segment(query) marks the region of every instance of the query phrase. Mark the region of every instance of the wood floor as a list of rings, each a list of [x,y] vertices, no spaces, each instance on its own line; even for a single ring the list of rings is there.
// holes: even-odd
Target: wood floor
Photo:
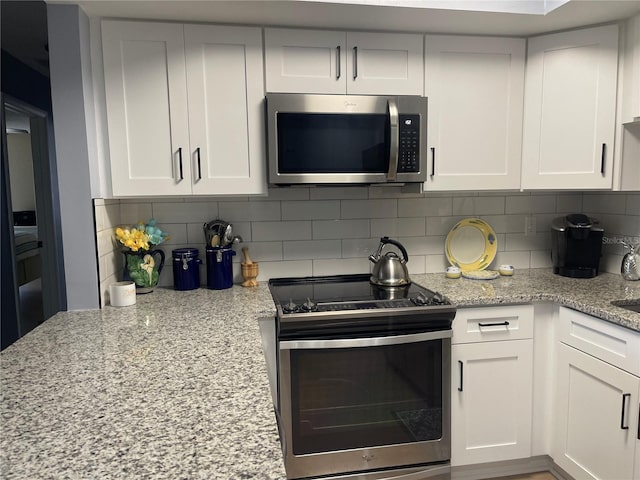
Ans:
[[[486,479],[489,480],[558,480],[555,476],[548,472],[540,472],[536,473],[521,475],[511,476],[505,477],[501,477],[498,479]]]

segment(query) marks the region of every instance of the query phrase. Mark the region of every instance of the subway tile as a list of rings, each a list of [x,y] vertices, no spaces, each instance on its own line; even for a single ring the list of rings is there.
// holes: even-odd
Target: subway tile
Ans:
[[[276,221],[281,220],[281,206],[279,201],[264,201],[260,202],[257,201],[253,202],[228,202],[219,204],[219,217],[229,222],[250,221]]]
[[[282,220],[308,220],[335,219],[339,218],[341,209],[339,200],[327,200],[325,201],[285,201],[281,202]]]
[[[312,222],[314,240],[333,239],[356,238],[370,238],[370,220],[366,219],[356,219],[354,220],[316,220]]]
[[[517,251],[546,250],[551,248],[550,233],[539,233],[527,236],[523,234],[507,234],[505,241],[505,251]]]
[[[345,274],[370,273],[370,262],[365,258],[350,258],[348,259],[317,259],[313,260],[313,275],[315,276],[328,275]]]
[[[624,214],[626,211],[626,195],[613,193],[594,193],[592,194],[585,194],[583,200],[583,207],[586,212],[596,213],[619,214]]]
[[[431,196],[426,198],[406,199],[398,199],[398,217],[414,217],[423,216],[427,217],[436,216],[452,216],[452,197],[433,197]]]
[[[341,258],[341,241],[337,239],[332,240],[317,240],[295,241],[287,241],[283,242],[284,260],[290,260],[325,258]]]
[[[153,216],[152,203],[120,203],[120,221],[119,225],[130,225],[138,223],[140,221],[146,221]]]
[[[629,193],[631,194],[627,194],[626,208],[625,213],[628,215],[640,216],[640,194],[635,194]]]
[[[335,200],[358,199],[365,199],[369,198],[369,191],[367,187],[330,187],[317,187],[309,189],[310,199],[313,200]]]
[[[369,198],[375,199],[390,198],[398,199],[403,198],[418,198],[423,197],[423,193],[410,191],[407,191],[400,186],[378,185],[373,185],[369,187]]]
[[[285,221],[279,222],[252,222],[252,237],[253,241],[296,240],[311,240],[311,222],[307,221]]]
[[[387,236],[391,237],[406,236],[425,236],[425,225],[426,221],[424,217],[412,218],[409,217],[405,218],[398,218],[376,219],[371,219],[371,236],[376,237]]]
[[[119,245],[112,230],[104,230],[97,233],[97,252],[98,256],[102,256],[109,253],[114,251]]]
[[[410,275],[417,274],[422,274],[426,273],[426,256],[422,255],[412,255],[410,258],[410,262],[407,263],[407,268]]]
[[[116,226],[121,225],[121,211],[119,203],[115,204],[109,204],[105,205],[103,213],[102,225],[103,229],[114,229]]]
[[[483,220],[497,233],[506,233],[508,230],[508,224],[509,216],[505,215],[482,215],[481,218]]]
[[[615,274],[620,274],[623,255],[607,254],[602,257],[599,267],[599,273],[605,272]]]
[[[424,238],[412,237],[403,237],[399,239],[400,243],[404,246],[408,253],[411,262],[412,255],[426,255],[443,253],[445,250],[445,244],[446,236],[429,236]]]
[[[246,246],[249,256],[253,262],[257,262],[276,261],[283,260],[283,242],[279,241],[270,241],[268,242],[263,241],[259,242],[247,242],[235,247],[237,251],[237,258],[238,262],[244,262],[244,256],[241,249]]]
[[[478,197],[461,197],[457,196],[452,199],[452,214],[455,216],[471,216],[475,215],[475,205]]]
[[[445,254],[433,254],[425,256],[426,262],[425,273],[437,273],[444,272],[449,265],[450,265]]]
[[[505,197],[501,196],[479,196],[475,202],[475,215],[500,215],[505,213]]]
[[[558,194],[556,200],[556,212],[559,212],[567,214],[570,213],[578,213],[583,211],[583,194]]]
[[[379,239],[375,238],[369,239],[346,239],[341,241],[341,258],[368,258],[371,254],[375,253],[380,243]],[[389,246],[384,248],[385,253],[389,249],[393,249],[396,247]]]
[[[398,216],[398,200],[394,199],[376,199],[372,200],[341,200],[341,213],[340,218],[345,219],[361,219],[384,218],[394,218]]]
[[[260,262],[258,281],[266,281],[272,278],[296,276],[313,276],[313,264],[312,260],[298,260],[294,261],[290,261]]]
[[[187,228],[187,224],[182,223],[180,224],[174,224],[164,223],[157,225],[164,231],[166,231],[169,235],[163,245],[168,245],[175,246],[171,248],[180,248],[174,245],[183,245],[188,243]]]
[[[160,226],[167,223],[194,223],[211,219],[215,219],[218,215],[218,210],[217,203],[213,202],[184,202],[180,203],[153,203],[153,216],[157,221]],[[123,204],[123,209],[127,208]]]
[[[498,253],[489,268],[495,270],[497,270],[500,265],[505,264],[513,265],[516,270],[514,274],[518,275],[517,269],[526,269],[530,268],[530,251],[504,251]]]
[[[530,268],[552,268],[551,248],[547,250],[534,250],[530,252]]]
[[[446,236],[449,232],[455,225],[460,219],[459,217],[426,217],[426,235],[431,236],[435,235],[438,236]]]
[[[309,200],[310,196],[310,190],[315,187],[273,187],[268,189],[268,196],[261,196],[251,197],[250,201],[277,201],[284,200],[288,201],[301,200]]]
[[[556,211],[556,195],[539,195],[517,196],[510,196],[512,195],[506,197],[505,208],[505,213],[510,214],[522,214],[547,213],[551,213]]]

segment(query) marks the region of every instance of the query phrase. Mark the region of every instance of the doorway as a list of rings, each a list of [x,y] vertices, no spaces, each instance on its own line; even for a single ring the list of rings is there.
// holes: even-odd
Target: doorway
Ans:
[[[50,117],[47,113],[25,103],[4,95],[2,99],[3,119],[3,188],[5,192],[3,214],[3,231],[6,227],[10,232],[3,232],[3,238],[10,239],[2,245],[3,257],[12,258],[13,276],[3,277],[3,290],[7,289],[5,281],[13,286],[13,295],[3,296],[2,349],[24,335],[53,315],[64,308],[64,293],[60,287],[64,282],[64,271],[61,267],[62,261],[61,240],[59,236],[59,217],[55,177],[52,173],[50,141],[52,137]],[[15,308],[11,309],[4,302],[15,300]],[[4,316],[5,308],[14,314]],[[5,228],[5,217],[8,224]]]

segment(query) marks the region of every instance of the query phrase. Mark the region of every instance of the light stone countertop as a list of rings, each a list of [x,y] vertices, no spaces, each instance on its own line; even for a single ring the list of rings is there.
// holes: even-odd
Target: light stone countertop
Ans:
[[[285,475],[262,350],[257,317],[274,315],[274,307],[265,282],[253,290],[240,287],[220,291],[201,289],[183,292],[158,287],[153,293],[138,296],[137,305],[121,308],[107,307],[100,311],[60,312],[0,354],[0,477],[8,479],[131,479],[284,479]],[[626,282],[618,275],[602,274],[593,279],[570,279],[554,275],[547,269],[516,271],[515,275],[488,281],[445,278],[443,274],[413,275],[413,281],[443,293],[460,306],[489,305],[543,301],[557,302],[640,332],[640,315],[608,304],[612,299],[629,300],[640,298],[640,282]]]

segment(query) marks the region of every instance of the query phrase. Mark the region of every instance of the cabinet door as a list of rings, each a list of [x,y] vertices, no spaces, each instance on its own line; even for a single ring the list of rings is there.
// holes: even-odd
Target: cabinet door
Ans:
[[[600,27],[529,38],[526,80],[522,180],[522,187],[526,189],[546,188],[561,189],[612,188],[618,45],[618,25]]]
[[[266,192],[263,123],[263,70],[260,28],[185,25],[190,141],[189,161],[192,169],[193,192],[197,194],[253,194]]]
[[[362,33],[348,32],[347,37],[347,93],[352,94],[385,95],[423,95],[423,81],[424,77],[423,58],[423,39],[422,35],[404,34]]]
[[[114,196],[151,195],[174,195],[191,193],[191,176],[188,158],[189,143],[183,32],[183,25],[171,24],[115,21],[103,21],[102,34],[109,146],[113,192]]]
[[[266,88],[268,92],[332,94],[346,94],[346,61],[345,42],[346,36],[344,32],[285,29],[265,29],[265,68]]]
[[[432,190],[520,189],[520,171],[521,161],[525,39],[429,35],[425,38],[425,93],[429,100],[428,142],[431,159],[426,187]]]
[[[532,340],[516,340],[514,341],[465,344],[452,346],[452,450],[451,466],[497,461],[531,456],[532,380]]]
[[[632,375],[560,342],[558,352],[557,396],[555,410],[555,423],[556,427],[553,457],[555,462],[575,479],[634,479],[634,456],[637,444],[638,422],[638,399],[640,380]]]

